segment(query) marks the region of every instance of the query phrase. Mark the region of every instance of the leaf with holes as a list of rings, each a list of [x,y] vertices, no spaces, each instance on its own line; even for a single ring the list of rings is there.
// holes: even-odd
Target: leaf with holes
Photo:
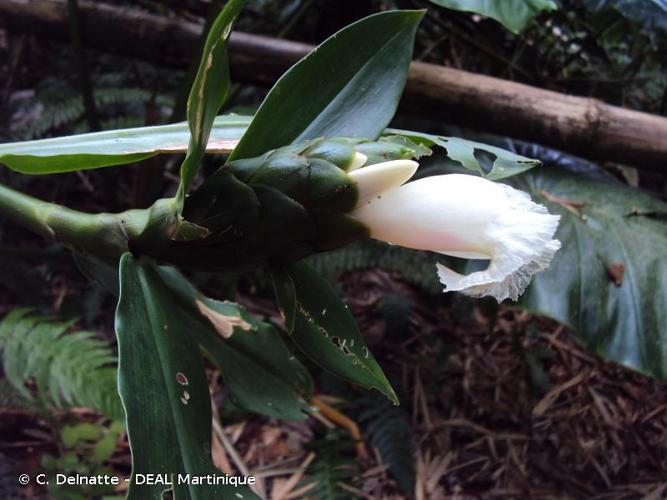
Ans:
[[[222,302],[203,296],[176,269],[163,267],[158,271],[165,282],[178,297],[183,313],[196,317],[203,326],[191,329],[191,334],[200,344],[220,371],[235,404],[248,410],[274,417],[295,420],[303,420],[309,410],[308,404],[312,394],[312,381],[307,370],[288,349],[276,328],[268,323],[257,320],[239,305],[229,302]]]
[[[259,109],[253,121],[230,159],[249,158],[258,156],[268,151],[291,143],[323,136],[333,137],[344,136],[376,139],[393,116],[405,84],[417,25],[423,16],[423,11],[391,11],[372,15],[343,29],[329,38],[282,76],[269,93]]]
[[[222,475],[212,464],[210,452],[211,442],[211,415],[210,396],[202,360],[197,342],[188,334],[197,323],[190,317],[180,313],[172,295],[150,263],[136,261],[131,254],[125,254],[120,261],[120,293],[115,322],[119,348],[119,390],[126,412],[128,437],[132,453],[133,477],[127,494],[130,499],[161,499],[164,491],[173,487],[162,484],[136,484],[137,474],[165,474],[172,479],[175,499],[256,498],[248,489],[222,485],[178,484],[177,474],[206,475]]]
[[[321,276],[305,263],[294,263],[273,274],[272,280],[277,289],[276,298],[287,325],[292,325],[291,338],[297,346],[319,366],[344,379],[367,388],[375,388],[384,394],[397,405],[398,400],[392,387],[373,356],[368,349],[353,316],[334,290]]]
[[[418,132],[395,129],[388,129],[383,133],[403,136],[429,147],[436,145],[445,149],[448,157],[458,162],[466,168],[475,172],[490,180],[500,180],[524,172],[541,164],[539,160],[528,158],[506,150],[490,145],[455,137],[448,137]],[[477,154],[491,156],[492,160],[488,162],[478,158]],[[491,163],[488,169],[486,163]]]
[[[269,323],[257,320],[239,305],[227,302],[220,302],[204,296],[190,284],[188,280],[174,268],[165,266],[157,268],[161,278],[178,300],[179,313],[194,318],[190,332],[219,369],[235,403],[244,409],[273,417],[296,420],[305,418],[312,393],[312,381],[307,370],[290,352],[277,329]],[[101,283],[112,293],[117,294],[118,286],[117,274],[112,277],[109,263],[79,255],[77,263],[88,277]],[[250,331],[241,329],[241,335],[231,335],[234,326],[242,327],[245,322],[252,327]]]

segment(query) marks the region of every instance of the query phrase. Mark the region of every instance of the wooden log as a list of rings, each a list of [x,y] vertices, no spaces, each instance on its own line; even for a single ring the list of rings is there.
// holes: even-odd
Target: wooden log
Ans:
[[[568,95],[514,82],[422,62],[413,62],[401,107],[412,112],[449,123],[536,142],[599,161],[610,161],[663,172],[667,170],[667,118],[608,105],[596,99]],[[100,2],[80,1],[81,20],[87,43],[93,47],[176,67],[186,67],[196,49],[202,27],[194,23]],[[234,32],[230,42],[230,55],[233,80],[269,86],[288,68],[312,49],[311,45],[244,33]],[[66,0],[1,0],[0,5],[0,21],[9,31],[31,32],[38,36],[67,40]]]

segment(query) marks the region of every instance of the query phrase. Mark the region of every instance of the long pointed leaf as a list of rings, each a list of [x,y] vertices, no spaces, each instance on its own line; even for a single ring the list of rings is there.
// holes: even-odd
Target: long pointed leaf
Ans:
[[[305,263],[301,262],[290,265],[272,276],[279,306],[287,324],[292,325],[291,338],[299,348],[317,364],[337,376],[364,387],[377,389],[388,397],[393,403],[398,404],[397,396],[376,360],[367,348],[353,316],[332,287],[321,276]]]
[[[0,144],[0,162],[11,169],[24,174],[35,175],[42,175],[99,168],[133,163],[161,154],[186,153],[190,135],[187,122],[173,124],[107,131],[54,138],[4,144]],[[216,117],[206,148],[207,153],[230,153],[239,141],[253,117],[230,115],[225,115]]]
[[[0,145],[0,162],[21,173],[33,175],[40,175],[128,164],[161,154],[186,153],[190,136],[187,122],[176,124],[126,129]],[[477,172],[492,180],[499,180],[537,166],[541,162],[493,146],[455,137],[447,137],[419,132],[387,128],[382,131],[382,135],[401,135],[430,146],[437,145],[445,149],[449,157],[461,163],[467,168]],[[228,154],[232,152],[253,120],[253,116],[223,115],[215,118],[205,153],[217,153]],[[475,151],[485,151],[495,156],[492,166],[487,172],[475,155]]]
[[[247,490],[225,485],[207,486],[178,483],[178,474],[205,475],[223,475],[212,464],[210,455],[211,437],[211,410],[208,386],[198,345],[188,333],[193,326],[187,316],[179,314],[172,296],[150,264],[138,262],[129,254],[124,254],[120,264],[120,295],[116,316],[116,329],[119,347],[119,391],[126,411],[128,436],[132,452],[133,475],[128,494],[129,499],[161,499],[163,491],[172,488],[168,485],[152,484],[137,484],[137,474],[164,474],[173,480],[175,499],[258,498]]]
[[[187,102],[187,117],[191,135],[187,154],[180,171],[181,180],[177,194],[177,205],[180,211],[186,193],[191,184],[204,156],[209,136],[214,120],[224,101],[229,83],[229,68],[227,50],[227,44],[233,23],[243,7],[245,0],[230,0],[212,25],[206,40],[199,67]]]
[[[295,142],[322,136],[341,136],[377,138],[393,117],[405,84],[416,28],[423,15],[423,11],[392,11],[372,15],[353,24],[333,35],[283,75],[268,94],[244,137],[231,155],[231,159],[255,157],[269,150]]]
[[[289,351],[277,329],[273,325],[256,319],[237,304],[226,302],[222,303],[204,296],[188,282],[186,278],[174,268],[164,266],[157,268],[161,278],[178,300],[179,313],[195,319],[189,332],[219,369],[235,403],[244,409],[273,417],[295,420],[305,419],[312,390],[312,381],[307,370]],[[118,275],[111,277],[111,266],[105,262],[79,257],[78,266],[83,267],[89,277],[104,284],[111,293],[118,295]],[[226,338],[217,331],[213,323],[201,310],[211,309],[206,314],[236,317],[250,325],[251,329],[238,331]]]

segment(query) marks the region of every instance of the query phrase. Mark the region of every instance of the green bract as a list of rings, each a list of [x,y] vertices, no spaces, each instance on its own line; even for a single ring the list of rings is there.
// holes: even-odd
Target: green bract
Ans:
[[[206,237],[170,245],[188,249],[188,260],[206,268],[228,268],[230,262],[237,269],[284,263],[302,258],[314,252],[337,247],[368,236],[367,228],[346,216],[357,202],[357,187],[347,173],[359,156],[369,154],[365,164],[394,159],[412,158],[425,154],[424,148],[405,139],[373,141],[345,138],[326,139],[322,138],[276,149],[256,158],[232,161],[211,175],[185,202],[184,219],[206,230]],[[201,259],[192,259],[193,252]]]
[[[429,154],[430,150],[403,137],[386,137],[376,142],[353,138],[317,139],[276,149],[256,158],[232,161],[220,168],[186,199],[183,217],[177,217],[175,199],[159,199],[148,209],[111,213],[89,214],[39,200],[0,185],[0,199],[7,214],[39,234],[110,262],[115,261],[125,252],[148,256],[176,265],[207,270],[249,270],[270,265],[281,265],[307,256],[315,252],[336,248],[368,236],[367,228],[346,215],[357,203],[357,187],[347,172],[352,166],[358,167],[360,159],[367,165],[389,160],[413,158]]]

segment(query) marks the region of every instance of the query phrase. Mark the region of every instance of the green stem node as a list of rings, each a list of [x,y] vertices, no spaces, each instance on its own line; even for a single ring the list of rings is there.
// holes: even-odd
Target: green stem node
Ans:
[[[169,234],[168,229],[176,226],[174,199],[159,199],[149,209],[139,210],[135,209],[113,214],[109,213],[90,214],[70,209],[60,205],[43,201],[0,184],[0,214],[14,222],[47,239],[56,241],[102,257],[118,257],[135,245],[146,244],[155,238],[164,240],[165,235]]]

